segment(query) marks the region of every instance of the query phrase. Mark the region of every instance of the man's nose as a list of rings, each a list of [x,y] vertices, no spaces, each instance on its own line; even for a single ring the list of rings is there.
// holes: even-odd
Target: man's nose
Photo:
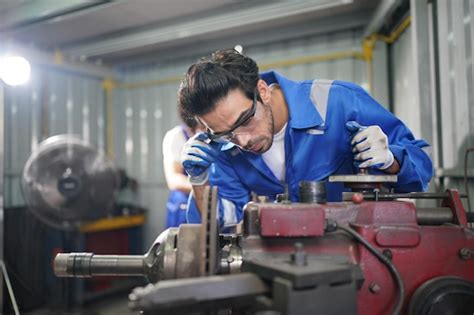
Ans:
[[[241,133],[243,134],[237,134],[234,136],[236,144],[243,148],[245,148],[248,144],[251,138],[251,134],[245,133]]]

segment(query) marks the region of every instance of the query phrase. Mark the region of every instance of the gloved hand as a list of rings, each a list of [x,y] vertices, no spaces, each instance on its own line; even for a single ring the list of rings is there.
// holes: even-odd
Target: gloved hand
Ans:
[[[215,160],[218,153],[217,148],[219,146],[214,143],[207,143],[204,141],[208,140],[208,136],[204,133],[198,133],[191,138],[186,142],[181,154],[181,163],[187,174],[189,175],[190,183],[194,185],[203,185],[208,179],[208,169]]]
[[[388,139],[386,135],[379,126],[375,125],[369,126],[362,126],[355,121],[350,121],[345,124],[347,129],[352,135],[351,145],[353,146],[352,152],[356,154],[354,159],[362,162],[359,166],[359,168],[364,168],[373,167],[382,170],[389,168],[394,162],[394,157],[388,146]]]

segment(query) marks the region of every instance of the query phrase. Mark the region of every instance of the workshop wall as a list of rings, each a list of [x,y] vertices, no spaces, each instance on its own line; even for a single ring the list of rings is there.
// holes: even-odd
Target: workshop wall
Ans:
[[[432,112],[431,121],[426,121],[427,117],[422,112],[415,96],[418,92],[415,87],[416,67],[414,63],[412,46],[413,26],[406,29],[391,47],[391,66],[393,106],[393,112],[409,126],[416,136],[420,137],[422,125],[431,126],[433,159],[436,177],[432,182],[432,190],[442,191],[448,188],[454,188],[464,193],[464,161],[466,148],[474,147],[474,72],[472,63],[474,25],[472,21],[474,10],[474,1],[470,0],[458,1],[438,0],[436,6],[432,5],[427,7],[429,16],[435,12],[438,20],[434,21],[438,29],[431,28],[428,43],[432,43],[431,56],[432,60],[431,73],[433,77]],[[468,161],[469,191],[474,194],[473,170],[474,166],[474,151]]]
[[[76,75],[43,67],[37,67],[33,66],[32,76],[28,85],[15,87],[5,87],[5,201],[5,207],[25,205],[21,192],[20,184],[23,168],[28,158],[42,140],[57,134],[76,134],[89,141],[99,148],[104,149],[105,143],[104,95],[100,79]]]
[[[431,155],[433,162],[434,169],[438,168],[437,154],[439,149],[437,144],[436,128],[429,117],[427,121],[427,116],[422,114],[422,110],[419,103],[418,90],[416,84],[416,72],[415,61],[413,57],[413,53],[412,37],[413,27],[409,26],[394,43],[389,46],[391,58],[390,59],[390,66],[392,105],[392,112],[399,118],[410,128],[416,138],[422,138],[429,142],[431,146],[428,151]],[[424,207],[433,207],[437,205],[437,200],[416,200],[417,206]],[[422,133],[422,125],[424,124],[431,126],[429,129],[431,137],[434,141],[427,140]],[[439,191],[439,181],[431,180],[429,188],[430,192]],[[432,118],[436,118],[436,106],[433,102],[432,107]]]
[[[124,84],[114,92],[114,152],[117,162],[128,170],[131,176],[138,178],[141,185],[141,199],[144,206],[150,209],[146,238],[148,243],[152,242],[156,236],[164,227],[166,198],[168,193],[162,168],[162,139],[165,133],[178,123],[176,108],[177,99],[176,94],[182,76],[191,63],[195,62],[201,55],[192,58],[123,69],[122,74]],[[361,59],[349,58],[298,63],[301,57],[327,56],[329,59],[333,53],[345,51],[361,51],[361,30],[348,31],[294,39],[256,46],[244,47],[244,53],[255,59],[259,64],[262,71],[271,68],[295,80],[318,78],[346,80],[355,82],[369,89],[366,63]],[[377,84],[381,86],[378,98],[386,104],[386,80],[380,72],[385,73],[386,68],[377,71]],[[381,52],[376,52],[383,58],[383,46]]]
[[[474,71],[473,64],[474,42],[474,0],[455,1],[437,0],[438,34],[439,82],[439,115],[440,137],[438,145],[441,149],[440,162],[440,169],[437,174],[443,181],[445,187],[457,187],[464,192],[463,181],[465,149],[474,147]],[[470,170],[470,187],[471,195],[474,195],[474,152],[471,152],[468,166]],[[474,211],[473,204],[471,210]]]
[[[413,97],[416,92],[413,80],[414,76],[414,68],[412,55],[411,34],[411,26],[402,33],[396,42],[392,45],[391,50],[393,58],[391,66],[393,82],[392,90],[393,100],[393,112],[398,117],[408,126],[417,138],[421,137],[420,124],[420,111],[417,102],[417,98]]]
[[[145,231],[145,248],[151,245],[155,238],[165,228],[166,211],[165,207],[168,195],[168,190],[164,177],[162,151],[162,140],[166,132],[178,123],[176,108],[176,95],[179,85],[178,79],[168,79],[167,83],[155,84],[148,86],[133,88],[119,88],[114,90],[113,97],[113,148],[115,159],[119,166],[125,168],[130,176],[137,179],[139,183],[139,200],[141,205],[148,209]],[[163,66],[159,65],[148,72],[127,73],[124,77],[125,81],[138,82],[161,79],[170,71],[182,73],[172,65]]]

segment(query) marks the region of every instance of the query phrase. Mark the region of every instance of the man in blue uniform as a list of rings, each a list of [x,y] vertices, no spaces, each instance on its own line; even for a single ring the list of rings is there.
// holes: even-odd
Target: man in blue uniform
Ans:
[[[181,160],[193,186],[195,200],[191,200],[188,211],[188,222],[199,222],[203,188],[210,183],[219,187],[219,212],[220,222],[223,227],[234,225],[242,219],[242,208],[250,199],[251,193],[267,196],[272,200],[287,187],[291,200],[298,201],[298,183],[303,180],[324,181],[331,175],[357,173],[359,168],[369,168],[371,174],[397,174],[398,182],[392,186],[397,192],[425,191],[432,176],[432,162],[424,150],[429,146],[424,140],[417,140],[403,123],[379,104],[357,84],[340,81],[319,80],[294,82],[273,71],[259,75],[258,68],[253,60],[233,50],[220,50],[194,64],[189,68],[182,82],[179,92],[179,105],[203,123],[208,130],[191,138],[184,147]],[[340,201],[344,187],[339,183],[327,183],[328,201]]]

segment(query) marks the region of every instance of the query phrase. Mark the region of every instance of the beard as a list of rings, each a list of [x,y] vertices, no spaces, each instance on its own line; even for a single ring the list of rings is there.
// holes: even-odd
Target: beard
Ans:
[[[249,141],[244,149],[251,152],[258,154],[262,154],[269,150],[272,145],[273,141],[274,127],[274,119],[272,111],[270,106],[261,103],[264,110],[264,121],[265,125],[264,134],[260,135],[253,139]],[[262,147],[256,151],[252,150],[252,147],[260,145],[258,143],[263,143]]]

